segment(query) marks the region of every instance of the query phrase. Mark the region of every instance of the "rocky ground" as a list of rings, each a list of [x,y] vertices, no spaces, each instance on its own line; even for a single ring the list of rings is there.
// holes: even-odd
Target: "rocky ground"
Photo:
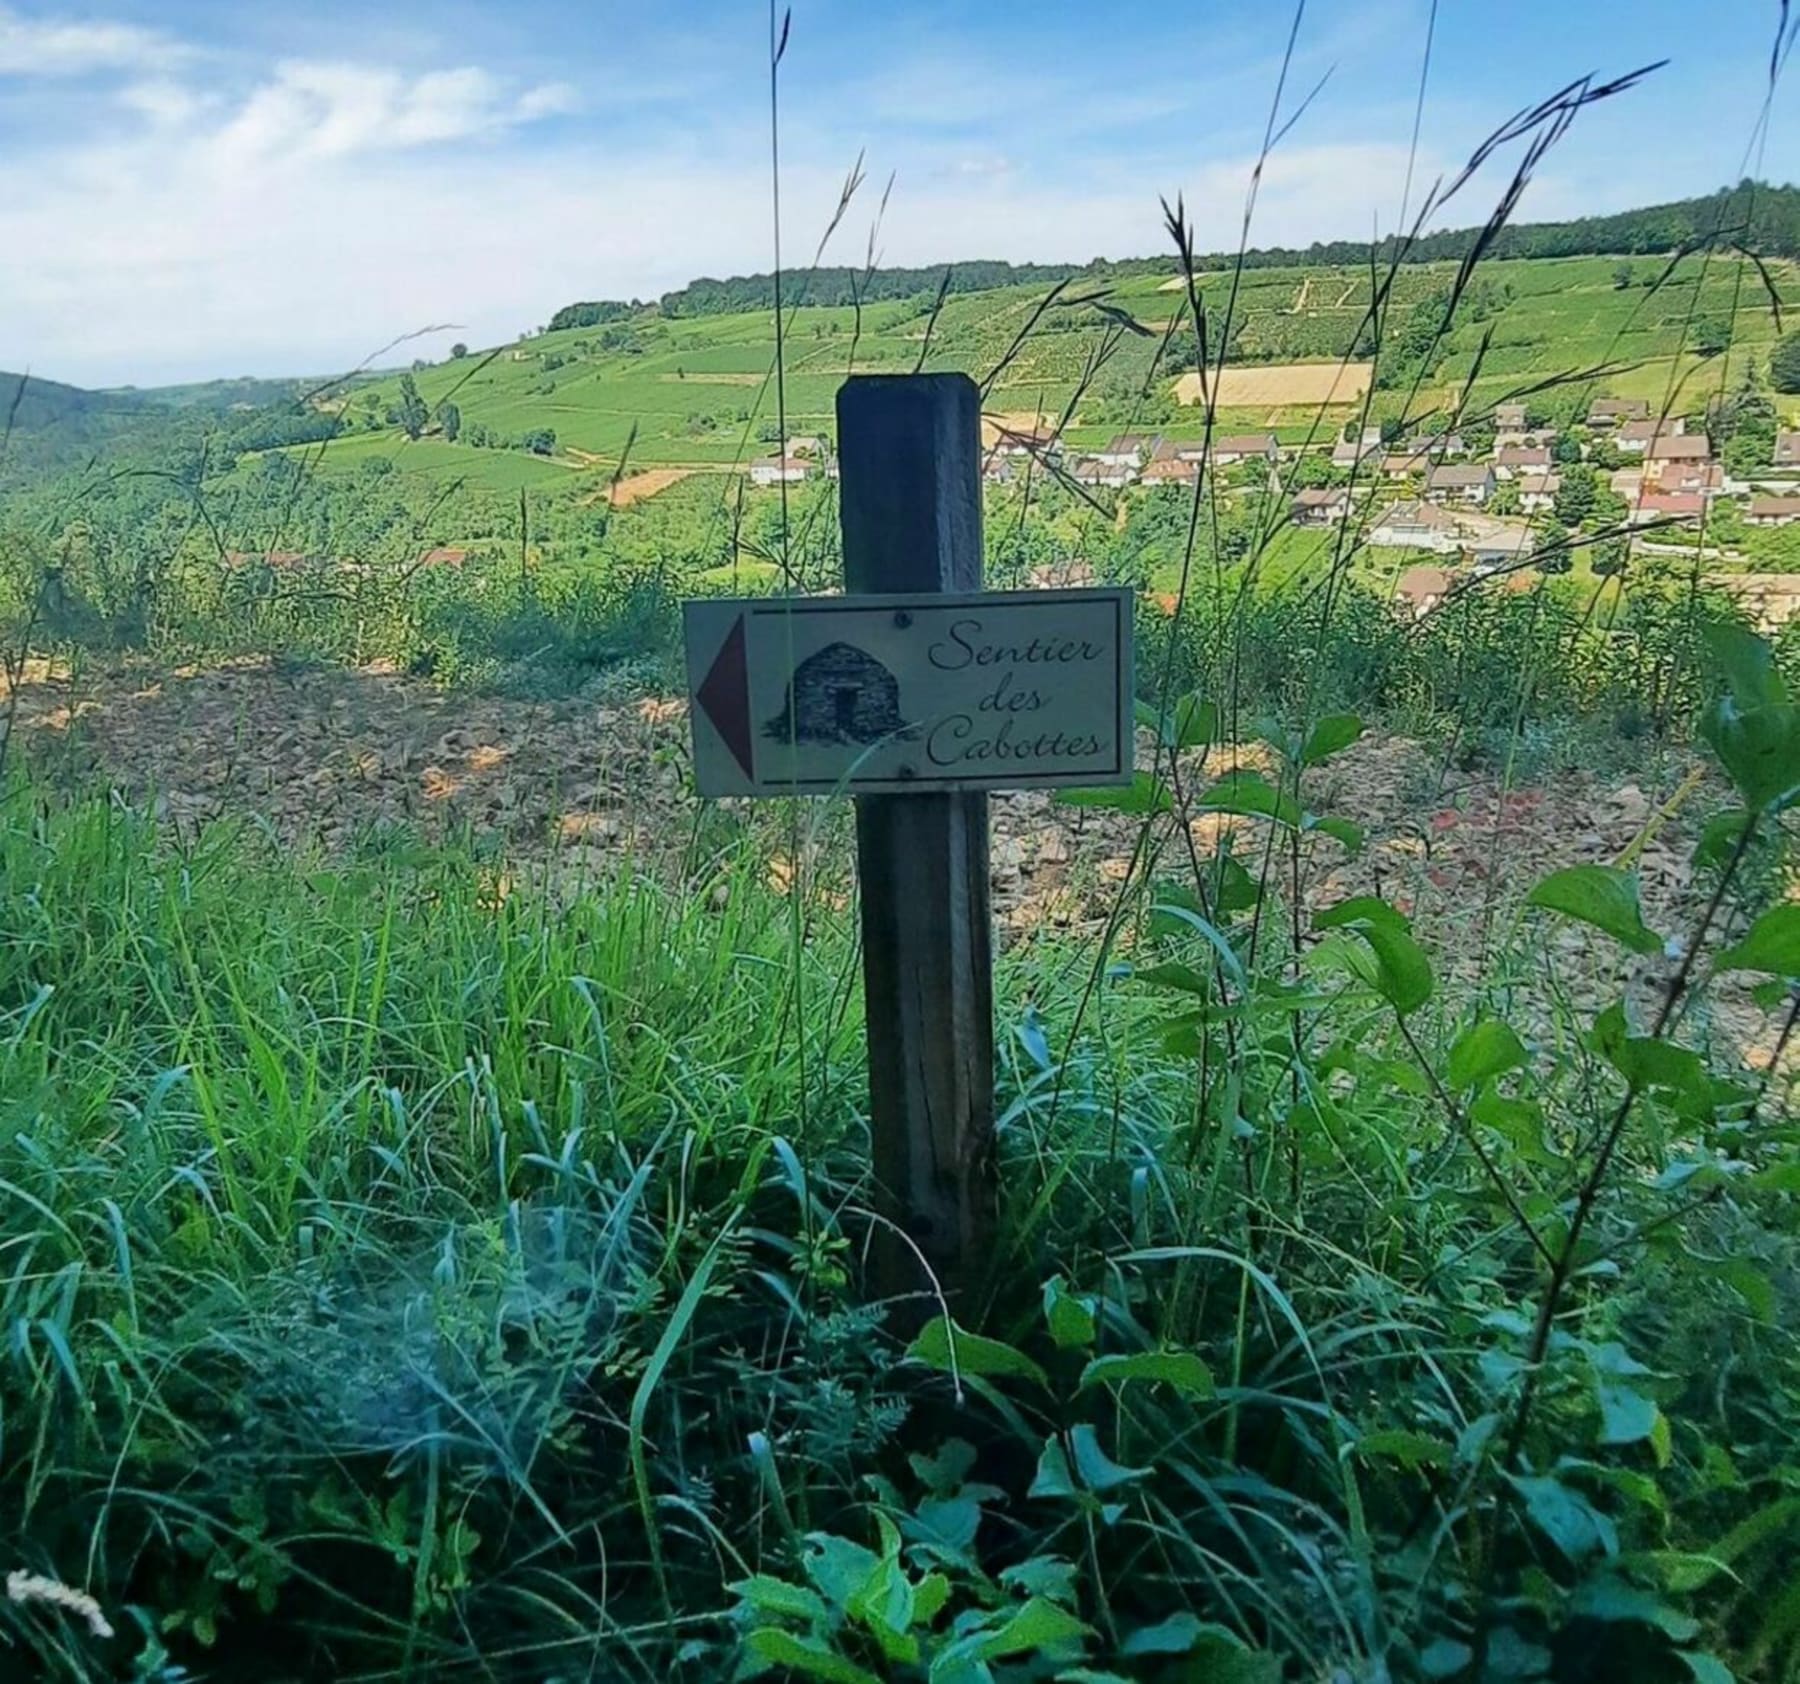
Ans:
[[[346,852],[393,833],[434,837],[465,831],[506,858],[588,867],[628,860],[645,870],[696,876],[721,840],[766,824],[770,874],[780,883],[792,870],[790,832],[770,808],[703,809],[687,790],[685,706],[678,700],[601,701],[578,695],[544,703],[445,692],[377,667],[346,671],[247,662],[166,672],[137,668],[28,674],[17,697],[17,746],[52,778],[149,804],[181,839],[217,817],[249,816],[294,848]],[[1324,837],[1308,842],[1301,892],[1311,906],[1374,889],[1409,910],[1450,975],[1471,978],[1502,948],[1531,958],[1520,987],[1534,994],[1549,980],[1582,996],[1626,984],[1650,998],[1667,964],[1650,959],[1625,978],[1611,972],[1615,952],[1570,924],[1533,922],[1527,946],[1514,942],[1523,895],[1541,875],[1564,864],[1637,858],[1647,922],[1670,934],[1691,927],[1696,904],[1690,855],[1699,825],[1723,796],[1695,762],[1664,753],[1634,779],[1574,769],[1526,782],[1488,767],[1463,772],[1407,738],[1370,735],[1311,776],[1306,805],[1362,825],[1369,843],[1356,857]],[[1008,940],[1046,929],[1101,928],[1130,869],[1137,827],[1121,815],[1059,804],[1041,791],[995,797],[992,850],[996,915]],[[1725,989],[1714,1007],[1713,1031],[1754,1062],[1767,1062],[1777,1026],[1738,989]],[[1253,863],[1266,835],[1254,821],[1200,817],[1193,830],[1204,855],[1230,830],[1240,856]],[[815,812],[807,827],[809,857],[841,859],[842,813]],[[1208,758],[1206,773],[1260,761],[1260,744]],[[1171,871],[1186,850],[1172,837],[1163,843]]]

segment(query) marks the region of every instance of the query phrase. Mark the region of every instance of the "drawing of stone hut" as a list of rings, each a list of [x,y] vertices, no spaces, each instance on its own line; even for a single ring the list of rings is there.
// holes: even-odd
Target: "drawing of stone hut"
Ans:
[[[889,737],[912,734],[900,713],[898,679],[882,663],[862,649],[843,642],[833,642],[796,665],[782,712],[765,724],[764,735],[773,740],[796,743],[868,745]]]

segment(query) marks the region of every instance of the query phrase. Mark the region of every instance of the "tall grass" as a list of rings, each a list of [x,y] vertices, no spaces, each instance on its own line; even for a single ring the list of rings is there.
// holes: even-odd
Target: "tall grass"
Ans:
[[[1224,487],[1209,471],[1187,509],[1173,610],[1146,622],[1144,779],[1120,799],[1129,865],[1096,940],[1042,933],[1003,960],[999,1143],[1002,1239],[988,1282],[906,1345],[862,1286],[873,1215],[852,913],[834,837],[793,812],[779,882],[750,835],[688,878],[491,859],[472,846],[284,857],[253,824],[217,825],[183,848],[117,802],[62,798],[14,768],[0,798],[0,1518],[25,1588],[0,1606],[5,1662],[50,1678],[668,1679],[761,1670],[842,1681],[1680,1679],[1800,1677],[1800,1601],[1786,1566],[1800,1525],[1795,1130],[1783,1052],[1800,1012],[1784,850],[1800,764],[1800,725],[1777,659],[1687,590],[1615,603],[1473,588],[1411,628],[1355,583],[1374,487],[1313,571],[1262,588],[1287,499],[1235,550]],[[1352,707],[1488,749],[1512,780],[1541,721],[1601,717],[1624,743],[1694,725],[1738,804],[1683,830],[1698,773],[1620,855],[1553,878],[1536,901],[1426,928],[1400,902],[1328,887],[1365,839],[1323,803],[1321,769],[1365,729]],[[525,516],[518,546],[452,575],[155,574],[160,625],[201,639],[397,661],[444,680],[661,657],[686,574],[673,564],[557,578],[534,566]],[[1632,77],[1574,84],[1501,126],[1455,178],[1409,199],[1360,336],[1411,420],[1446,430],[1476,418],[1477,371],[1446,407],[1393,351],[1395,252],[1509,147],[1489,243],[1569,124]],[[18,596],[19,650],[124,623],[144,573],[75,572],[33,553]],[[1168,213],[1186,316],[1161,334],[1140,401],[1186,345],[1209,395],[1234,343],[1237,276],[1214,311],[1179,202]],[[730,565],[760,545],[786,587],[821,583],[835,566],[831,493],[787,505],[760,538],[730,509]],[[1103,319],[1063,422],[1143,328],[1110,301],[1053,288],[986,376],[989,390],[1045,324],[1078,307]],[[1646,923],[1632,867],[1664,824],[1693,862],[1684,929]],[[1779,1036],[1765,1074],[1746,1073],[1709,1002],[1745,1009],[1734,972],[1756,973]],[[1077,552],[1118,512],[1044,455],[1020,498],[1064,498]],[[1283,71],[1266,123],[1264,162],[1304,112]],[[1220,750],[1256,738],[1271,773],[1219,769]],[[1447,296],[1439,341],[1479,277],[1479,249]],[[784,408],[783,293],[770,376]],[[771,108],[787,27],[771,12]]]

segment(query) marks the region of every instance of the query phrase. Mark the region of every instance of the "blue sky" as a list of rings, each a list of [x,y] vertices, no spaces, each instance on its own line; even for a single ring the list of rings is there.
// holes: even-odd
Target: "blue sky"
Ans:
[[[0,366],[91,384],[345,369],[399,335],[436,323],[457,324],[425,347],[509,339],[575,297],[654,295],[693,277],[769,267],[768,10],[756,0],[357,0],[78,0],[0,0]],[[1293,12],[1281,0],[1091,1],[796,0],[782,79],[784,238],[789,263],[809,261],[858,151],[870,175],[827,257],[860,262],[883,183],[896,178],[878,249],[893,264],[982,256],[1058,260],[1161,250],[1158,194],[1186,194],[1205,250],[1233,247]],[[1772,0],[1440,0],[1413,197],[1503,118],[1578,75],[1675,60],[1646,86],[1585,114],[1541,170],[1522,213],[1540,219],[1684,196],[1736,178],[1753,138],[1778,6]],[[1288,103],[1328,78],[1265,170],[1253,243],[1360,237],[1393,228],[1401,205],[1430,0],[1311,0],[1300,27]],[[1784,84],[1763,146],[1764,175],[1800,175],[1800,112]],[[1458,224],[1482,219],[1504,181],[1496,164],[1441,219]]]

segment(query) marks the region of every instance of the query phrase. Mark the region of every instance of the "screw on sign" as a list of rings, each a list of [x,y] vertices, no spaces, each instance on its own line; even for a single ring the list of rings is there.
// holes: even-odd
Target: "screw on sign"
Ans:
[[[856,795],[873,1157],[886,1211],[912,1245],[879,1230],[875,1257],[883,1286],[895,1294],[918,1294],[926,1285],[913,1246],[946,1285],[969,1289],[993,1251],[993,1033],[986,790],[1131,782],[1131,593],[1121,588],[982,593],[979,398],[966,375],[852,377],[837,395],[846,594],[842,597],[690,601],[684,611],[697,785],[704,796]]]

